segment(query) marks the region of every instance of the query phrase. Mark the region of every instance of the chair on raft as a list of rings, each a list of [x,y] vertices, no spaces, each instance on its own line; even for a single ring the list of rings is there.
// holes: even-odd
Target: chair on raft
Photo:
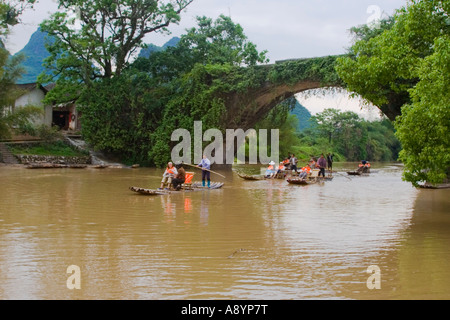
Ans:
[[[320,170],[318,169],[313,169],[308,177],[310,180],[314,180],[312,179],[316,180],[318,179]]]
[[[192,186],[193,182],[193,180],[192,182],[195,173],[193,172],[186,172],[185,177],[185,181],[182,185],[182,188],[185,190],[192,190],[193,188]]]

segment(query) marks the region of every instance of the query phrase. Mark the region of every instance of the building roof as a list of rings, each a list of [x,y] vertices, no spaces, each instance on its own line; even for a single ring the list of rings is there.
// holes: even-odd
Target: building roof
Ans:
[[[16,87],[21,90],[28,91],[26,92],[31,91],[37,88],[41,89],[45,94],[50,90],[47,88],[37,83],[27,83],[25,84],[16,84]]]

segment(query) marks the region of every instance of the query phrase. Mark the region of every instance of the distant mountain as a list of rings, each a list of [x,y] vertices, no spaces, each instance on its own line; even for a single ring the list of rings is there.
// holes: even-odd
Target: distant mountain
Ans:
[[[19,84],[32,83],[36,82],[39,75],[44,71],[43,62],[50,54],[45,47],[45,43],[53,40],[45,32],[41,32],[40,29],[33,33],[29,41],[24,48],[14,55],[23,54],[25,57],[24,61],[21,65],[25,68],[25,73],[18,82]],[[141,50],[138,57],[149,57],[154,51],[161,51],[171,46],[175,46],[181,39],[177,37],[172,37],[167,43],[160,47],[150,43],[147,48]]]
[[[149,44],[147,48],[142,48],[139,54],[138,57],[149,58],[152,53],[154,52],[158,52],[166,50],[168,47],[172,47],[177,45],[180,40],[180,38],[178,37],[174,37],[171,39],[166,43],[162,46],[158,46],[153,44]]]
[[[24,48],[14,55],[22,54],[26,57],[22,65],[25,69],[25,73],[22,77],[19,82],[21,84],[28,83],[32,83],[36,82],[39,74],[45,70],[42,64],[45,58],[46,58],[50,55],[45,47],[45,43],[53,41],[45,32],[41,32],[39,29],[33,33],[29,41]]]
[[[295,106],[291,113],[292,114],[296,115],[299,120],[298,127],[298,131],[302,131],[310,127],[310,124],[308,120],[311,118],[311,113],[302,105],[297,101]]]

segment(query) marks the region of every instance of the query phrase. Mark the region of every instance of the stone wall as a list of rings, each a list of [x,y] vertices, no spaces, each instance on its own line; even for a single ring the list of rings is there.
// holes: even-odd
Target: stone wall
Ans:
[[[53,156],[31,155],[15,155],[22,164],[46,163],[57,164],[74,165],[87,164],[91,164],[92,162],[91,156],[74,157],[62,156]]]

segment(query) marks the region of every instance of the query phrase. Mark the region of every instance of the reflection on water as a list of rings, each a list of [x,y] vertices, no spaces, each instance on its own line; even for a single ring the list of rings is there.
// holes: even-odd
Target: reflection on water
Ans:
[[[288,185],[284,180],[243,181],[233,172],[223,172],[226,177],[224,189],[153,197],[138,195],[128,190],[129,186],[158,187],[161,172],[153,169],[26,170],[22,168],[0,167],[0,298],[5,299],[310,299],[401,299],[408,298],[449,299],[450,291],[445,269],[450,261],[450,240],[449,190],[417,190],[401,180],[401,168],[395,165],[381,164],[374,167],[375,173],[367,177],[348,177],[344,171],[354,165],[342,164],[333,181],[307,186]],[[367,268],[373,264],[381,268],[382,290],[369,290],[366,285]],[[68,290],[66,268],[77,264],[81,269],[82,290]]]

